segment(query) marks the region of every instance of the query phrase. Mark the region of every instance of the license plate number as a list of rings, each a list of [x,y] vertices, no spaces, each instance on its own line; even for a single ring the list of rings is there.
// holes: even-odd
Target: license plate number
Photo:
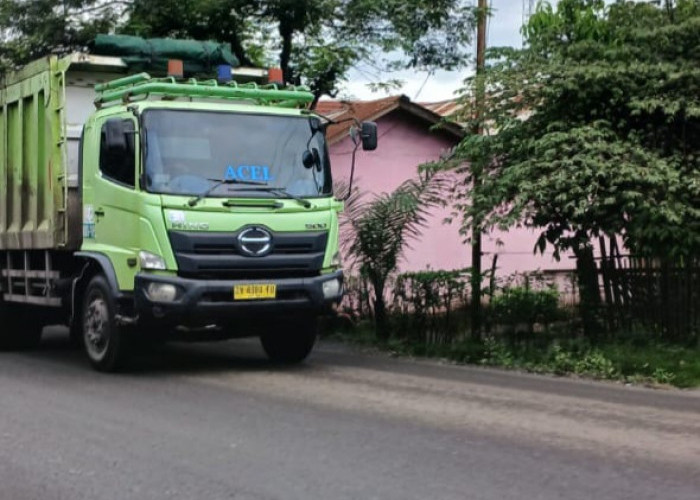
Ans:
[[[245,284],[243,285],[235,285],[233,290],[234,300],[249,300],[272,299],[276,298],[276,284]]]

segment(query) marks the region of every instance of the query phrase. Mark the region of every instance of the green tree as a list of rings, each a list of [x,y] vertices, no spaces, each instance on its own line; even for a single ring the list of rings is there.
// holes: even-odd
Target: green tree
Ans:
[[[244,65],[279,64],[287,81],[309,85],[318,97],[324,94],[335,95],[338,83],[342,81],[350,68],[360,63],[372,65],[379,73],[400,68],[431,70],[436,68],[457,69],[468,63],[473,9],[465,0],[388,0],[379,2],[374,0],[184,0],[177,2],[166,0],[133,0],[123,32],[143,36],[169,36],[216,40],[230,43],[234,53]]]
[[[84,49],[96,34],[109,31],[116,23],[121,11],[121,2],[112,2],[101,0],[4,0],[0,5],[0,71],[10,67],[18,66],[49,53],[58,53]]]
[[[466,183],[457,207],[467,228],[473,220],[485,220],[486,227],[524,225],[540,230],[536,251],[551,245],[556,254],[566,249],[575,253],[586,329],[592,331],[598,326],[588,312],[599,299],[591,242],[595,237],[621,238],[631,252],[657,257],[695,255],[700,247],[700,60],[700,1],[682,0],[663,4],[619,1],[609,6],[601,0],[560,0],[555,8],[542,2],[523,30],[526,41],[524,49],[500,48],[490,49],[484,83],[489,91],[485,111],[478,116],[491,135],[467,137],[458,147],[452,165],[471,159],[482,172],[482,184],[473,188]],[[472,79],[465,90],[466,117],[473,117],[472,94],[478,82]]]
[[[389,336],[389,329],[385,296],[387,283],[392,274],[396,272],[404,252],[413,240],[419,237],[428,222],[428,216],[431,208],[443,203],[445,183],[444,177],[437,175],[424,174],[417,178],[407,180],[391,193],[383,193],[366,202],[354,192],[346,204],[346,210],[342,217],[343,247],[352,264],[359,270],[362,276],[367,278],[372,287],[372,302],[377,334],[380,339],[386,340]]]

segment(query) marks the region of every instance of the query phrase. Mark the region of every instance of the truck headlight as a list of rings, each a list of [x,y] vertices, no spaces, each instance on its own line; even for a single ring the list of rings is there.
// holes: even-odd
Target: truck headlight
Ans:
[[[178,291],[176,286],[172,284],[153,282],[148,284],[146,290],[146,294],[151,301],[156,302],[172,302],[177,299]]]
[[[166,270],[166,265],[164,259],[160,256],[146,251],[139,251],[140,268],[148,270]]]
[[[322,284],[324,299],[328,299],[335,298],[339,296],[341,292],[341,284],[340,280],[336,279],[332,279],[324,282]]]

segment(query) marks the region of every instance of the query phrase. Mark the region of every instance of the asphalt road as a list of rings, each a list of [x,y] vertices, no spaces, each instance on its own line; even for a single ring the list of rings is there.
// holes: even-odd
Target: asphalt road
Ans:
[[[636,388],[419,362],[399,361],[376,355],[360,354],[334,344],[322,344],[305,366],[290,369],[269,366],[254,342],[232,342],[203,345],[173,345],[139,358],[128,375],[102,375],[90,371],[80,352],[72,351],[63,336],[51,332],[39,351],[28,353],[0,353],[0,500],[79,499],[325,499],[414,499],[429,500],[456,499],[657,499],[700,499],[700,393]]]

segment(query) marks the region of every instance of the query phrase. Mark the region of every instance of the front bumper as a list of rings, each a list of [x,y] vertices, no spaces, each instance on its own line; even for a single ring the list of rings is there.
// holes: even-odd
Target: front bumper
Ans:
[[[196,326],[214,323],[219,323],[254,317],[272,317],[304,313],[319,315],[330,310],[332,305],[340,302],[343,291],[343,274],[341,270],[333,273],[307,278],[295,278],[256,280],[200,280],[177,277],[140,274],[136,276],[134,294],[136,313],[140,322],[180,326]],[[233,301],[233,287],[240,284],[276,284],[278,297],[274,299]],[[171,302],[153,301],[147,291],[149,284],[156,282],[175,285],[178,290],[177,299]],[[324,297],[323,283],[337,279],[340,283],[340,290],[337,296]]]

